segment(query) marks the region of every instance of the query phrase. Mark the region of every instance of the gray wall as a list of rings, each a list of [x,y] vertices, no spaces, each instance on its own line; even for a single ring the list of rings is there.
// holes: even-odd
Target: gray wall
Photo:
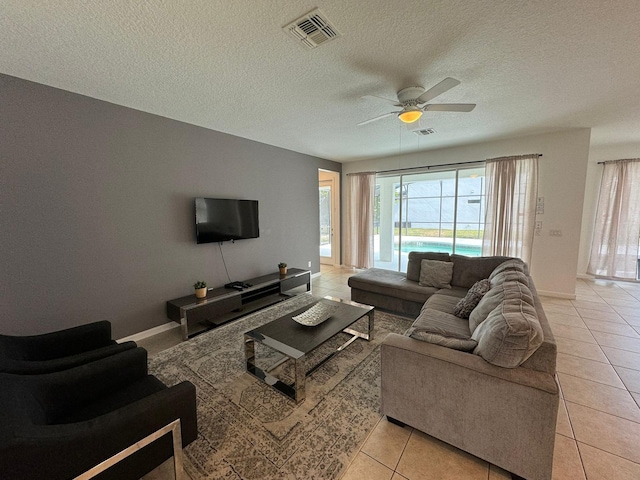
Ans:
[[[232,281],[276,271],[278,262],[285,261],[291,266],[306,267],[309,260],[315,273],[319,270],[318,231],[318,168],[341,171],[340,164],[217,132],[8,76],[0,76],[0,334],[33,334],[102,319],[111,319],[117,339],[166,323],[165,300],[192,293],[192,282],[203,278],[213,287],[228,282],[218,244],[196,245],[194,235],[193,196],[258,199],[260,211],[260,238],[221,245]]]

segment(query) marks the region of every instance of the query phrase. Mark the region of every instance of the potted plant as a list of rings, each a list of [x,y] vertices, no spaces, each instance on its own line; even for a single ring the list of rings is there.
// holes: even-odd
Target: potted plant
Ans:
[[[281,275],[286,275],[287,271],[287,263],[283,262],[280,262],[278,265],[279,270]]]
[[[207,283],[204,281],[196,281],[198,282],[194,283],[195,293],[197,298],[206,298],[207,294]]]

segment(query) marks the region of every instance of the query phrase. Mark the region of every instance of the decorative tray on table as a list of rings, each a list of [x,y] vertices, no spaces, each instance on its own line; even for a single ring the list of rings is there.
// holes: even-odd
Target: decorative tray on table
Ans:
[[[339,305],[335,305],[319,302],[297,316],[292,317],[293,320],[302,325],[309,326],[316,326],[330,318],[336,311],[339,307]]]

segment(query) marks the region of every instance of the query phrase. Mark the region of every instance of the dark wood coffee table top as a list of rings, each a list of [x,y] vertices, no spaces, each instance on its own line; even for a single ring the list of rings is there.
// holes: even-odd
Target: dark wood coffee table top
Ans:
[[[245,334],[264,344],[270,346],[283,353],[293,358],[299,358],[313,350],[372,311],[374,307],[332,297],[319,299],[320,302],[338,305],[338,310],[327,320],[316,326],[304,326],[291,318],[311,308],[315,303],[296,310],[253,330]]]

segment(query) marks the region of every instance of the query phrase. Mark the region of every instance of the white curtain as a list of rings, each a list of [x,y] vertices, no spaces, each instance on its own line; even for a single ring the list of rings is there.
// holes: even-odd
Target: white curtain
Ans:
[[[637,279],[637,270],[639,253],[640,229],[640,158],[606,162],[605,161],[596,216],[590,259],[587,273],[599,276],[631,280]]]
[[[538,178],[538,154],[527,155],[497,158],[486,161],[486,176],[487,186],[485,222],[482,251],[482,255],[497,255],[518,257],[530,264],[534,233]]]
[[[346,187],[347,201],[344,265],[359,268],[369,268],[373,266],[373,214],[375,183],[376,176],[375,172],[347,174],[348,179]]]

